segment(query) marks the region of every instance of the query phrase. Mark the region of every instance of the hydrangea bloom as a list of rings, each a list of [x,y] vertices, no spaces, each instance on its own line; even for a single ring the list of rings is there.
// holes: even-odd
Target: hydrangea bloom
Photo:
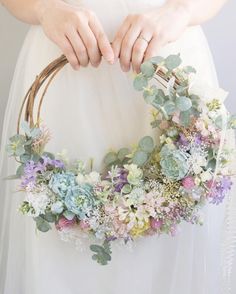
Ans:
[[[67,194],[76,186],[76,178],[74,174],[70,172],[65,172],[63,173],[57,173],[52,176],[49,182],[49,188],[51,188],[53,192],[60,196],[63,200]]]

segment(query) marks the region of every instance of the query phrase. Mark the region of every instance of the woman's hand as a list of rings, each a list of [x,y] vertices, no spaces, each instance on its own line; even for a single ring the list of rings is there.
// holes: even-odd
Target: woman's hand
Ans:
[[[131,15],[127,16],[117,33],[113,42],[112,46],[115,54],[115,58],[119,58],[121,67],[124,72],[129,71],[131,64],[134,71],[139,72],[141,63],[146,60],[158,54],[160,48],[170,42],[177,40],[187,27],[190,20],[190,14],[184,5],[174,5],[171,3],[149,12],[148,13]]]
[[[96,15],[91,11],[81,7],[75,7],[59,0],[47,1],[40,1],[40,6],[38,10],[39,16],[38,15],[39,21],[42,26],[45,33],[52,41],[58,45],[74,69],[78,70],[80,66],[87,66],[89,62],[95,67],[96,67],[100,64],[102,55],[109,63],[114,63],[114,53],[109,41]]]

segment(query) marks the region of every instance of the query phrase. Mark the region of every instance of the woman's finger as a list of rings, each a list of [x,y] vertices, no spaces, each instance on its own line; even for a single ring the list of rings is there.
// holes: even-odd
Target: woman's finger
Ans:
[[[79,62],[81,66],[87,66],[89,62],[89,59],[87,51],[85,46],[78,32],[73,28],[71,28],[71,30],[67,33],[67,37],[69,40],[73,48]]]
[[[154,56],[158,55],[160,49],[164,44],[165,43],[161,41],[163,40],[160,40],[156,35],[150,42],[144,55],[144,61],[145,61],[153,57]]]
[[[89,21],[89,25],[96,38],[98,45],[99,48],[103,57],[110,63],[114,63],[114,53],[110,43],[102,27],[102,26],[96,17],[94,17]]]
[[[132,53],[132,59],[131,57],[132,63],[132,67],[135,72],[138,73],[140,72],[140,66],[144,59],[144,55],[147,48],[153,36],[153,35],[152,31],[148,29],[143,29],[145,30],[142,30],[134,45]]]
[[[129,29],[124,37],[122,41],[120,52],[120,61],[121,67],[123,71],[129,71],[130,69],[130,65],[132,54],[133,47],[140,34],[141,30],[141,27],[137,24],[133,24]]]
[[[72,69],[78,70],[80,67],[80,65],[76,55],[70,42],[65,35],[64,38],[59,39],[61,40],[55,40],[55,41],[65,55],[68,61],[71,65],[74,68]]]
[[[131,24],[130,19],[131,18],[127,17],[126,18],[116,34],[114,39],[112,43],[112,47],[114,52],[115,58],[118,59],[120,55],[120,53],[122,41],[124,37],[129,29]]]
[[[97,67],[99,64],[101,60],[101,53],[98,47],[98,44],[96,39],[88,24],[89,23],[81,22],[78,28],[79,35],[80,35],[83,42],[85,46],[86,47],[90,62],[93,66]]]

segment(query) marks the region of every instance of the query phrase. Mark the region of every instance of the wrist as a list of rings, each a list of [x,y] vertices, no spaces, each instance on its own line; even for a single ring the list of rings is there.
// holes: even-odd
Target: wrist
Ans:
[[[174,11],[182,17],[184,16],[187,20],[187,24],[190,26],[192,23],[193,8],[189,1],[182,1],[170,0],[166,2],[167,3],[163,5],[166,6]]]
[[[48,10],[54,9],[57,4],[63,1],[59,0],[37,0],[35,3],[35,11],[37,19],[39,24],[42,24],[45,15]]]

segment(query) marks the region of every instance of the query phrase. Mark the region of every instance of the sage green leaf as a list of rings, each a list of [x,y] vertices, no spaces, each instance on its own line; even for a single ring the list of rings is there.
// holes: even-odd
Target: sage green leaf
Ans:
[[[118,151],[117,156],[120,161],[123,161],[130,152],[131,151],[127,148],[122,148]]]
[[[127,184],[125,184],[122,188],[121,192],[125,194],[129,194],[132,190],[132,189],[131,185]]]
[[[147,87],[148,83],[147,77],[146,77],[141,73],[137,75],[136,76],[133,82],[133,84],[134,88],[139,91],[143,90],[144,87]]]
[[[31,138],[35,139],[40,136],[41,132],[42,131],[38,128],[35,128],[31,129],[31,130],[30,134]]]
[[[207,169],[212,169],[210,170],[215,171],[216,166],[216,162],[217,162],[215,158],[213,158],[208,162],[207,166]]]
[[[228,128],[231,129],[236,129],[236,115],[230,115],[229,119],[228,120]]]
[[[187,66],[183,67],[184,72],[188,74],[191,73],[196,73],[196,69],[191,66]]]
[[[149,136],[147,136],[143,137],[139,142],[139,145],[140,149],[146,153],[151,153],[153,151],[154,147],[154,143],[153,138]]]
[[[190,98],[183,96],[179,97],[177,97],[175,103],[176,101],[176,107],[181,111],[185,111],[189,110],[192,106],[192,103]]]
[[[31,155],[27,153],[24,153],[24,154],[20,156],[20,161],[24,163],[25,163],[31,159]]]
[[[176,106],[174,102],[169,100],[170,101],[165,102],[164,106],[163,106],[165,111],[168,115],[173,114],[176,110]]]
[[[140,68],[142,73],[148,78],[154,77],[153,76],[155,72],[155,69],[153,65],[150,61],[145,61],[147,62],[142,63]]]
[[[190,122],[190,118],[191,112],[189,111],[184,111],[180,113],[180,121],[181,125],[185,127],[189,126]]]
[[[217,128],[222,129],[223,125],[223,120],[222,115],[218,115],[215,119],[215,121],[214,122]]]
[[[104,241],[103,246],[97,245],[94,244],[90,245],[90,250],[95,253],[92,257],[92,259],[96,261],[100,264],[102,265],[106,265],[111,259],[111,251],[109,242]]]
[[[139,151],[136,151],[132,159],[132,162],[137,165],[140,166],[141,166],[146,162],[148,158],[148,154],[145,152],[141,150],[137,150]]]
[[[47,211],[42,217],[43,218],[48,222],[51,223],[55,223],[56,219],[55,213],[54,215],[51,211]]]
[[[153,63],[155,65],[159,65],[163,63],[164,62],[164,58],[160,56],[156,56],[149,59],[149,61]]]
[[[19,179],[24,173],[24,166],[25,168],[24,164],[23,164],[19,166],[16,171],[16,175],[18,176]]]
[[[50,224],[40,216],[37,217],[33,219],[35,220],[37,229],[42,232],[46,232],[50,230],[51,228]]]
[[[117,161],[118,157],[117,159],[117,154],[114,152],[110,152],[105,156],[104,161],[104,163],[108,166],[112,164],[116,161]]]
[[[21,128],[28,137],[32,136],[31,135],[31,129],[28,122],[27,121],[23,121],[21,124]]]
[[[180,65],[182,61],[179,55],[169,55],[165,60],[165,65],[167,68],[167,69],[171,71],[176,68]]]

